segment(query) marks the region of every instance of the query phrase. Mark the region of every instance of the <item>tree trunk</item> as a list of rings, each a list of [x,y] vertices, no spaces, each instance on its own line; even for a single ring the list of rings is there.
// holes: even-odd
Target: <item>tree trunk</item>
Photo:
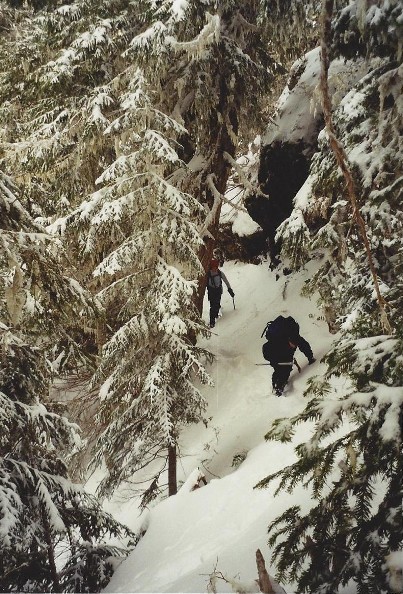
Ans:
[[[177,465],[176,448],[176,444],[169,444],[168,447],[168,492],[169,496],[177,494]]]
[[[237,88],[230,88],[228,84],[232,84],[231,77],[228,71],[228,66],[224,63],[217,69],[215,76],[217,95],[217,101],[216,108],[211,110],[209,118],[209,131],[208,146],[211,150],[208,156],[208,165],[203,173],[198,191],[200,202],[205,204],[209,210],[203,236],[203,244],[200,249],[198,255],[204,271],[198,279],[198,286],[195,298],[195,304],[201,316],[204,303],[203,302],[207,281],[207,273],[217,239],[222,201],[220,197],[224,195],[231,170],[231,165],[224,157],[227,152],[234,160],[236,151],[239,126],[238,115],[240,111],[240,98],[242,94],[241,87],[238,94]],[[225,15],[221,16],[225,27]]]
[[[53,583],[53,592],[62,592],[62,590],[59,579],[59,575],[57,571],[55,557],[55,553],[51,533],[49,522],[43,504],[41,504],[41,511],[44,530],[44,537],[46,542],[47,550],[47,555],[50,569],[50,573],[52,577]]]
[[[261,549],[257,549],[256,554],[256,559],[258,574],[259,588],[261,593],[268,594],[276,594],[272,586],[271,581],[265,566],[265,562],[262,554],[260,550]]]
[[[198,281],[198,288],[195,300],[196,306],[200,314],[202,313],[203,301],[207,280],[207,274],[218,234],[220,216],[222,203],[219,197],[224,195],[231,170],[231,165],[225,158],[225,152],[235,159],[236,147],[235,139],[238,132],[238,106],[235,100],[232,105],[228,107],[228,97],[230,93],[225,83],[220,81],[220,99],[217,111],[211,119],[211,140],[210,145],[215,147],[214,154],[211,159],[211,166],[205,173],[201,190],[203,201],[208,207],[212,217],[208,224],[203,237],[204,242],[198,254],[204,271]],[[228,130],[228,125],[232,130],[231,136]]]

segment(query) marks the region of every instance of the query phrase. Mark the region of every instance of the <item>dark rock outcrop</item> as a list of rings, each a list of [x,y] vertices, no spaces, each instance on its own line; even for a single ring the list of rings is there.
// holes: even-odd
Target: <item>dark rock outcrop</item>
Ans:
[[[310,164],[310,156],[313,151],[302,142],[295,143],[278,141],[270,145],[266,145],[262,150],[258,178],[259,185],[264,195],[248,195],[245,205],[251,218],[260,225],[268,242],[270,256],[272,261],[276,261],[280,246],[275,244],[275,236],[277,228],[291,213],[293,206],[293,199],[307,178]]]

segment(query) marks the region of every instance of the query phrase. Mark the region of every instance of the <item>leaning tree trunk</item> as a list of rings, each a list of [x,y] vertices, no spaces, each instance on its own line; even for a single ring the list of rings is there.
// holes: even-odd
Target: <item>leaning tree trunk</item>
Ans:
[[[215,147],[210,159],[210,166],[204,175],[200,189],[202,200],[208,207],[209,213],[203,233],[203,242],[198,255],[204,271],[198,280],[198,288],[195,300],[198,311],[202,314],[203,300],[206,287],[207,273],[217,239],[222,202],[226,189],[231,170],[231,164],[225,156],[226,152],[230,157],[235,158],[237,145],[236,141],[238,132],[238,115],[239,105],[237,99],[232,97],[229,104],[229,99],[235,91],[229,89],[225,81],[222,77],[219,82],[220,92],[217,110],[212,113],[210,120],[210,146]]]
[[[44,530],[44,536],[46,544],[47,554],[50,571],[53,583],[53,592],[62,592],[62,588],[60,583],[59,576],[56,565],[56,561],[54,544],[51,532],[51,529],[45,508],[44,504],[42,502],[40,505],[42,519]]]
[[[329,59],[328,50],[331,40],[331,19],[333,11],[334,0],[323,0],[322,9],[321,61],[321,73],[320,84],[324,117],[330,146],[346,181],[347,195],[351,205],[353,217],[364,244],[367,256],[368,264],[372,278],[379,308],[381,325],[386,333],[390,334],[392,330],[386,312],[386,302],[381,293],[378,280],[377,275],[364,220],[361,214],[358,203],[356,186],[348,162],[348,158],[343,146],[336,136],[335,130],[332,118],[332,112],[328,81]]]

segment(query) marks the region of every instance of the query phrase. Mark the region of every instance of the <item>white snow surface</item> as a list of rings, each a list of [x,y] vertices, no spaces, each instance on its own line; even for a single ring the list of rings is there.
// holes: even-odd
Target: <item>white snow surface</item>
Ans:
[[[226,288],[222,300],[223,312],[210,339],[203,339],[200,343],[214,353],[216,359],[208,368],[215,382],[215,388],[199,387],[208,401],[207,426],[202,423],[183,428],[180,438],[180,458],[178,464],[179,492],[140,515],[137,498],[127,499],[129,485],[123,488],[104,506],[113,516],[137,532],[143,530],[144,535],[132,553],[117,569],[104,592],[206,592],[214,570],[227,579],[218,578],[215,583],[216,592],[258,592],[255,552],[259,548],[262,552],[270,575],[276,572],[270,561],[272,551],[267,542],[267,525],[289,506],[298,503],[306,511],[312,504],[309,490],[298,487],[293,493],[274,496],[275,483],[262,491],[253,487],[266,476],[292,463],[296,458],[294,449],[297,444],[310,438],[312,424],[300,425],[292,444],[265,441],[264,436],[275,418],[294,416],[308,403],[304,393],[309,378],[324,371],[320,359],[329,349],[333,340],[315,300],[301,297],[300,292],[304,282],[315,272],[315,262],[311,262],[307,269],[287,277],[268,270],[267,261],[257,265],[229,262],[222,267],[235,293],[236,310]],[[293,88],[286,88],[279,101],[277,116],[262,139],[262,146],[277,142],[313,142],[320,124],[321,109],[318,86],[320,68],[319,49],[315,48],[294,66],[294,72],[300,71],[300,76]],[[280,314],[294,316],[300,325],[301,333],[310,343],[317,361],[313,366],[307,366],[305,357],[297,351],[296,357],[302,368],[300,374],[294,367],[285,395],[279,398],[271,393],[271,366],[266,366],[261,354],[261,334],[266,322]],[[358,92],[345,93],[369,68],[364,60],[359,70],[356,63],[339,61],[332,62],[329,78],[334,106],[341,102],[347,120],[355,117],[362,98]],[[222,212],[239,236],[247,235],[259,229],[246,212],[226,204]],[[212,16],[195,43],[180,46],[200,56],[209,44],[217,41],[219,20]],[[392,572],[391,588],[397,591],[403,565],[400,551],[389,554],[386,564]],[[104,41],[106,26],[96,28],[91,36],[84,34],[77,42],[76,46],[93,47]],[[100,189],[79,210],[81,220],[90,217],[104,196]],[[382,433],[385,440],[393,439],[397,429],[392,409],[385,417]],[[75,52],[61,56],[47,76],[56,78],[76,56]],[[295,198],[295,205],[303,212],[307,204],[312,178],[308,179]],[[185,17],[187,0],[172,0],[172,18],[179,20]],[[102,107],[109,97],[101,93],[93,101],[93,119],[103,120]],[[381,387],[378,396],[398,404],[399,388]],[[361,145],[349,156],[364,168],[366,151]],[[339,379],[330,398],[335,399],[346,390],[348,380]],[[88,481],[87,490],[94,491],[101,475],[101,470]],[[58,219],[48,230],[64,230],[64,219]],[[136,38],[137,43],[146,43],[151,30]],[[295,593],[295,584],[282,584],[288,594]],[[245,459],[236,469],[232,464],[235,455]],[[240,206],[235,190],[227,198]],[[203,318],[208,322],[208,303],[205,299]],[[62,519],[56,514],[53,521],[63,530]],[[345,587],[342,594],[355,594],[355,588]],[[76,8],[60,7],[60,11],[66,14]],[[346,328],[357,313],[353,312],[346,322]],[[207,479],[207,486],[200,482],[201,473]],[[201,163],[196,161],[191,165],[198,171]],[[198,482],[199,488],[192,491],[193,482]],[[373,20],[380,19],[379,14],[372,13]],[[275,591],[284,592],[280,584]]]
[[[240,237],[251,235],[262,228],[251,218],[243,204],[244,192],[237,188],[226,193],[227,202],[223,204],[220,217],[220,224],[230,223],[232,228],[232,232]]]
[[[321,61],[320,63],[320,48],[318,47],[305,54],[305,56],[294,63],[291,70],[291,77],[299,75],[297,81],[291,89],[286,86],[277,103],[277,115],[269,125],[262,139],[262,146],[271,144],[277,141],[295,143],[302,141],[309,145],[317,139],[318,128],[321,124],[322,109],[319,88]],[[331,63],[329,69],[329,90],[331,95],[333,107],[337,106],[346,93],[347,89],[351,88],[368,70],[368,64],[363,61],[335,59]]]
[[[216,592],[232,592],[231,580],[237,592],[258,592],[255,553],[260,548],[270,575],[275,571],[270,562],[271,552],[267,542],[267,525],[288,507],[297,502],[306,510],[311,506],[310,492],[299,487],[293,494],[274,497],[274,485],[262,490],[253,489],[258,481],[295,460],[294,446],[310,436],[311,426],[301,425],[292,445],[265,441],[264,436],[274,418],[292,416],[303,409],[307,401],[303,394],[308,378],[323,371],[325,366],[319,362],[333,341],[314,299],[310,300],[299,296],[303,282],[313,274],[314,262],[302,273],[276,278],[276,273],[268,270],[267,262],[257,265],[228,262],[222,267],[235,292],[235,311],[231,299],[225,288],[222,300],[223,312],[210,339],[204,339],[203,344],[215,354],[216,358],[209,370],[215,382],[215,388],[200,387],[208,401],[208,427],[202,423],[187,427],[181,432],[180,447],[181,459],[178,465],[179,486],[184,483],[177,495],[164,500],[139,516],[136,499],[126,500],[118,494],[105,506],[116,518],[138,532],[140,528],[146,532],[132,553],[117,569],[104,592],[207,592],[210,576],[215,569],[228,580],[216,579]],[[301,334],[310,342],[317,362],[308,367],[305,357],[297,350],[296,357],[302,368],[301,374],[294,368],[286,391],[281,398],[271,394],[271,367],[254,365],[265,363],[261,354],[261,334],[266,322],[280,314],[291,315],[299,322]],[[208,484],[192,491],[190,483],[200,472],[204,473]],[[246,459],[236,468],[231,465],[236,454],[246,454]],[[283,584],[288,594],[296,590],[294,584]],[[203,316],[208,321],[208,303],[206,299]],[[352,594],[353,590],[345,589],[344,594]],[[276,587],[277,592],[283,592],[280,586]]]

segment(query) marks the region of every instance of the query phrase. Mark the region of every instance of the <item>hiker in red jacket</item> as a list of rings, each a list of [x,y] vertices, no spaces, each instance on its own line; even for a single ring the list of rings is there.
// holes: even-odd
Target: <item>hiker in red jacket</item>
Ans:
[[[217,259],[213,258],[210,263],[208,274],[207,283],[208,298],[210,302],[210,325],[211,329],[215,326],[215,322],[218,316],[220,307],[222,292],[223,292],[222,281],[226,284],[229,293],[231,297],[234,297],[234,293],[226,276],[219,268],[219,263]]]

